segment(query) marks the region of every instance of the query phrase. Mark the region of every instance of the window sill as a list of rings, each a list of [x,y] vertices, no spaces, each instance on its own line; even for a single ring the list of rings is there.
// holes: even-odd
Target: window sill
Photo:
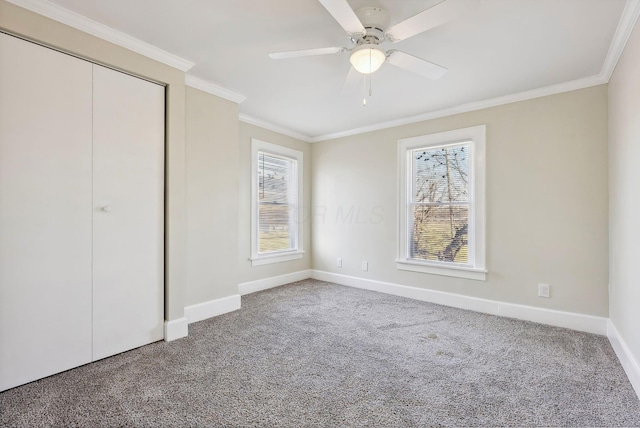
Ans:
[[[254,256],[250,259],[252,266],[257,266],[288,261],[295,260],[303,258],[305,251],[294,251],[292,252],[280,253],[264,255]]]
[[[402,270],[439,275],[469,279],[483,281],[487,280],[486,279],[487,270],[485,269],[454,266],[445,266],[425,263],[416,261],[404,260],[397,260],[397,269]]]

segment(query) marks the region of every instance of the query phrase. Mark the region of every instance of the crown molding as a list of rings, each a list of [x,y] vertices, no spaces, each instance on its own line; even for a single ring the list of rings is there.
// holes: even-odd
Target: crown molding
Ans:
[[[213,83],[188,74],[185,77],[185,84],[191,87],[228,100],[240,104],[245,101],[247,97],[229,90],[223,87]]]
[[[614,35],[608,50],[601,72],[596,75],[535,89],[469,103],[431,112],[344,131],[307,138],[308,142],[312,143],[356,135],[360,134],[424,121],[498,106],[511,103],[533,99],[590,87],[608,83],[623,52],[627,42],[640,16],[640,0],[627,0]]]
[[[622,54],[629,38],[640,15],[640,0],[627,0],[606,57],[602,69],[601,74],[609,81]]]
[[[311,138],[310,142],[314,143],[349,136],[405,125],[428,120],[484,109],[512,103],[561,93],[585,88],[607,83],[607,81],[601,74],[589,77],[544,87],[480,101],[462,104],[457,106],[413,116],[362,127],[330,134],[323,135]]]
[[[485,100],[463,104],[458,106],[414,116],[334,133],[314,137],[310,139],[311,143],[318,142],[365,133],[442,117],[488,108],[510,103],[576,90],[608,83],[623,52],[627,42],[640,16],[640,0],[627,0],[603,65],[601,72],[597,75],[549,86]]]
[[[5,0],[11,3],[28,10],[102,39],[150,58],[185,72],[192,68],[196,64],[192,62],[145,42],[65,8],[46,0]]]
[[[295,138],[309,143],[314,141],[312,138],[308,136],[281,126],[273,124],[269,122],[244,114],[240,114],[239,119],[240,121],[266,129],[275,132]]]
[[[640,0],[627,0],[611,43],[600,74],[559,84],[480,101],[468,103],[453,107],[423,114],[334,133],[312,137],[260,119],[243,114],[239,117],[241,121],[311,143],[329,140],[418,122],[502,105],[608,83],[622,54],[632,31],[640,15]],[[5,0],[11,3],[107,41],[135,52],[185,72],[191,69],[196,64],[185,59],[147,43],[46,0]],[[240,104],[247,98],[215,84],[192,76],[187,75],[184,80],[187,85]]]

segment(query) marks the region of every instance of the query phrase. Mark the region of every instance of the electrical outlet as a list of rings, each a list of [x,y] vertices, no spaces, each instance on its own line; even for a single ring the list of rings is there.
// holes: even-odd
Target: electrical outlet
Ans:
[[[336,266],[340,268],[342,268],[342,258],[337,258]]]
[[[546,284],[538,284],[538,296],[540,297],[549,298],[550,296],[550,285]]]
[[[368,262],[366,261],[362,261],[362,271],[368,271]]]

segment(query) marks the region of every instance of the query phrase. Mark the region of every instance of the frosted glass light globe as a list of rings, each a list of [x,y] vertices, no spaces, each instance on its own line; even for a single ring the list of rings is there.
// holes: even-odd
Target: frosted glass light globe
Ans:
[[[386,54],[375,45],[371,44],[365,44],[355,48],[350,57],[350,62],[357,71],[364,74],[369,74],[377,71],[386,60]]]

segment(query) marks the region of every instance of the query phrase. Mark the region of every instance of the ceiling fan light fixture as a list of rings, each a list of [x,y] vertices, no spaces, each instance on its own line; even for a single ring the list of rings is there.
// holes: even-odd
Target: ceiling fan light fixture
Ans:
[[[373,44],[364,44],[354,49],[350,58],[350,62],[357,71],[363,74],[369,74],[373,73],[379,69],[386,59],[386,53]]]

